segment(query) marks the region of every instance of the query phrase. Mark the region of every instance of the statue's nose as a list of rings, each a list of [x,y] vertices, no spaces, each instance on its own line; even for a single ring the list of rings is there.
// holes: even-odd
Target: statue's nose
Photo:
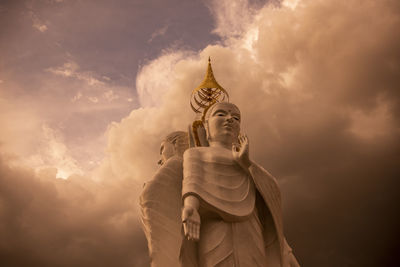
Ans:
[[[233,117],[231,115],[227,115],[227,121],[229,122],[233,122]]]

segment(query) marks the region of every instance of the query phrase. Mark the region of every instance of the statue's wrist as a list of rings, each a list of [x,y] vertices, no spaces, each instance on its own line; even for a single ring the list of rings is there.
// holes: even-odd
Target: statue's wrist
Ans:
[[[196,196],[192,195],[187,195],[184,199],[184,208],[192,208],[196,210],[198,210],[199,206],[199,200]]]
[[[246,170],[248,170],[252,164],[251,160],[250,159],[246,159],[245,161],[244,159],[243,166],[244,166]]]

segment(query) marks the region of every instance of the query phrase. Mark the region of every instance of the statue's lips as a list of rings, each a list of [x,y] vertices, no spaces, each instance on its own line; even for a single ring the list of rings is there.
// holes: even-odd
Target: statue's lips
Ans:
[[[227,123],[228,124],[223,124],[223,126],[225,129],[232,130],[233,128],[233,126],[231,124]]]

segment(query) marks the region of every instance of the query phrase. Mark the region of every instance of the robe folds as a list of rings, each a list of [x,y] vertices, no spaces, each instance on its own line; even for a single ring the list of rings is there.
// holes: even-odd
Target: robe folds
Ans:
[[[193,195],[199,198],[201,222],[200,231],[200,241],[195,245],[188,246],[190,242],[185,241],[182,248],[181,257],[183,266],[192,266],[195,261],[199,267],[218,266],[265,266],[270,267],[289,266],[289,257],[293,257],[284,237],[282,220],[280,191],[274,177],[261,167],[253,163],[247,172],[238,165],[233,158],[232,151],[223,148],[207,147],[197,147],[189,149],[184,153],[183,170],[182,196]],[[187,244],[188,248],[183,247]],[[186,259],[189,263],[185,263]]]
[[[141,217],[144,231],[147,239],[152,267],[187,266],[214,266],[220,257],[226,257],[219,266],[245,266],[289,267],[288,261],[289,257],[294,257],[283,236],[281,209],[280,192],[275,180],[266,170],[256,164],[251,165],[247,174],[241,171],[240,167],[232,162],[228,154],[223,155],[206,150],[202,153],[195,150],[204,149],[211,149],[210,147],[203,148],[193,148],[186,151],[197,155],[184,154],[194,157],[184,163],[181,157],[175,156],[167,160],[156,173],[151,180],[146,183],[140,197]],[[225,167],[225,171],[232,180],[222,184],[227,190],[217,191],[205,188],[208,193],[212,193],[215,207],[201,199],[200,213],[202,216],[200,242],[189,241],[183,237],[181,220],[182,196],[189,194],[196,194],[197,190],[188,190],[191,179],[183,179],[183,165],[191,164],[195,167],[217,174],[218,180],[223,180],[224,176],[222,171]],[[235,210],[232,201],[239,203],[240,210]],[[239,196],[229,197],[230,192],[239,192]],[[202,167],[204,163],[216,162],[206,167]],[[258,264],[260,259],[264,259],[265,263]],[[251,254],[244,248],[252,248]],[[243,262],[251,262],[251,265],[243,265]],[[219,181],[212,187],[217,189]],[[235,244],[234,248],[229,244]],[[218,198],[226,201],[219,201]]]
[[[148,243],[151,265],[153,267],[180,266],[179,259],[179,255],[183,237],[181,230],[182,226],[181,219],[181,212],[182,202],[181,198],[182,178],[182,157],[174,156],[166,161],[160,168],[151,180],[145,183],[139,202],[141,207],[141,218],[143,227]]]

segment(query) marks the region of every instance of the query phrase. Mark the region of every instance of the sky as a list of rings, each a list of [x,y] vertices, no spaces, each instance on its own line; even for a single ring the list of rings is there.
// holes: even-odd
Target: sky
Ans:
[[[230,98],[242,111],[242,131],[249,135],[251,159],[263,166],[278,179],[283,196],[285,235],[302,266],[397,266],[399,249],[398,191],[400,172],[400,105],[399,101],[400,73],[400,2],[393,0],[340,0],[230,1],[226,0],[156,1],[29,0],[31,1],[0,1],[0,227],[0,264],[8,266],[148,266],[147,245],[139,223],[138,199],[142,186],[157,170],[160,143],[169,132],[186,129],[194,118],[189,103],[190,93],[203,79],[210,55],[216,80],[229,92]]]

